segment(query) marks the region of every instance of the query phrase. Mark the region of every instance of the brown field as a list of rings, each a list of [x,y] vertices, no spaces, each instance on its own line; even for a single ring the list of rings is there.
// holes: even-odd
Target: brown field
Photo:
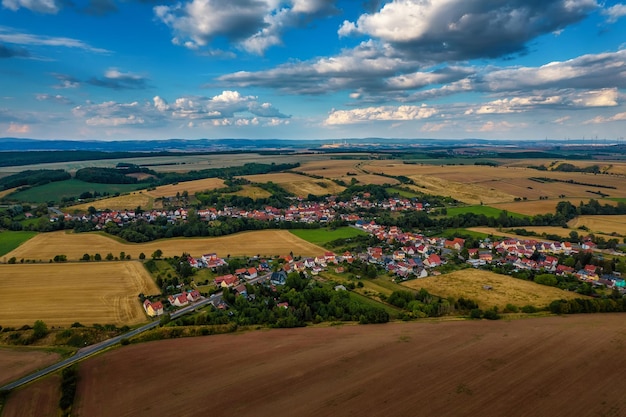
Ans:
[[[2,417],[59,417],[59,401],[61,394],[61,379],[60,375],[55,374],[28,385],[11,393],[2,411]]]
[[[558,299],[566,299],[581,298],[581,295],[569,292],[553,287],[546,286],[523,280],[487,271],[479,270],[472,268],[438,276],[433,276],[422,279],[409,281],[402,284],[410,288],[418,290],[422,288],[440,297],[469,298],[477,302],[481,308],[486,309],[496,306],[502,311],[506,305],[510,303],[519,307],[530,305],[540,308],[546,306],[551,302]],[[482,286],[491,286],[492,290],[485,290]]]
[[[369,172],[408,176],[429,192],[449,196],[469,204],[478,204],[481,195],[484,203],[510,202],[516,197],[537,200],[542,196],[554,199],[564,194],[567,198],[594,198],[599,196],[588,191],[602,192],[613,197],[621,197],[626,194],[626,182],[623,176],[615,175],[598,175],[579,173],[568,173],[549,171],[542,171],[519,167],[491,167],[468,165],[433,165],[403,164],[386,161],[368,161],[362,167]],[[528,179],[532,177],[546,177],[565,181],[572,180],[582,183],[597,184],[615,188],[606,188],[558,182],[538,182]]]
[[[17,379],[29,373],[54,363],[60,359],[60,354],[38,350],[23,350],[0,348],[0,369],[2,369],[2,373],[0,373],[0,386]]]
[[[98,323],[102,324],[131,325],[146,321],[146,316],[137,297],[139,293],[154,294],[160,291],[141,263],[134,261],[120,262],[48,264],[0,265],[0,324],[7,326],[31,325],[37,320],[44,320],[48,326],[67,326],[77,321],[86,324]]]
[[[280,415],[307,416],[454,416],[458,417],[547,416],[626,416],[626,398],[623,394],[623,371],[626,367],[624,314],[596,314],[559,317],[548,317],[509,321],[428,321],[379,325],[327,327],[273,330],[161,341],[126,346],[82,362],[74,411],[77,415],[93,417],[175,415],[191,417],[206,415],[209,406],[211,415],[269,417]]]
[[[155,198],[176,196],[179,192],[181,195],[184,191],[188,192],[190,196],[194,195],[195,193],[224,187],[224,183],[222,179],[216,178],[209,178],[205,179],[191,181],[181,182],[175,184],[171,184],[157,187],[156,189],[149,191],[142,191],[146,194]]]
[[[270,192],[258,187],[249,185],[244,185],[241,190],[232,194],[244,197],[249,197],[253,199],[267,198],[271,196]]]
[[[154,198],[148,195],[146,190],[142,191],[138,191],[123,195],[98,200],[87,203],[80,204],[68,207],[70,211],[86,212],[91,205],[98,210],[112,209],[110,210],[133,210],[140,206],[145,210],[150,210],[153,208]]]
[[[253,256],[259,254],[266,256],[285,255],[293,251],[295,255],[304,256],[314,256],[322,254],[326,250],[301,239],[285,230],[265,230],[246,232],[214,238],[174,238],[140,244],[123,243],[101,234],[89,233],[76,234],[61,232],[38,234],[5,256],[7,260],[13,256],[19,259],[41,260],[45,262],[59,254],[65,254],[68,260],[79,260],[85,252],[93,255],[99,252],[103,258],[110,252],[117,257],[122,250],[126,255],[130,254],[133,259],[137,259],[142,251],[148,258],[156,249],[161,249],[164,257],[179,256],[185,252],[197,257],[207,253],[216,253],[220,256],[225,257],[229,254],[233,256]]]
[[[339,178],[344,177],[349,173],[363,174],[364,173],[360,166],[367,161],[361,160],[324,160],[320,161],[312,161],[304,163],[299,167],[293,170],[300,172],[303,172],[307,174],[321,176],[327,178]]]
[[[589,202],[589,199],[581,198],[566,198],[564,199],[537,200],[531,201],[522,201],[490,204],[492,207],[508,211],[514,213],[518,213],[531,216],[539,214],[554,214],[557,204],[562,201],[568,201],[577,207],[581,201],[585,204]],[[605,199],[596,199],[602,205],[608,204],[609,205],[617,205],[617,202]]]
[[[242,177],[254,183],[263,183],[272,182],[279,185],[289,192],[297,196],[305,197],[309,194],[319,195],[332,194],[338,193],[344,190],[344,187],[340,186],[333,182],[327,179],[317,179],[293,173],[274,173],[270,174],[251,175]]]
[[[0,191],[0,199],[1,199],[14,192],[15,191],[16,191],[21,187],[15,187],[17,188],[13,188]]]
[[[137,178],[139,181],[144,180],[150,178],[156,178],[154,175],[146,173],[141,172],[138,172],[134,173],[126,174],[127,177]]]
[[[586,226],[593,233],[597,235],[600,234],[609,235],[612,233],[616,233],[621,236],[626,236],[626,215],[596,215],[592,216],[579,216],[568,223],[569,228],[577,228],[582,226]],[[585,233],[581,231],[580,233]]]
[[[561,160],[539,159],[525,159],[518,160],[502,159],[504,160],[497,160],[504,165],[514,167],[523,167],[544,165],[550,169],[553,169],[564,163],[568,163],[580,168],[585,168],[591,166],[596,165],[600,168],[601,172],[616,175],[626,175],[626,162],[622,161],[606,160],[589,160],[585,161],[575,160]]]

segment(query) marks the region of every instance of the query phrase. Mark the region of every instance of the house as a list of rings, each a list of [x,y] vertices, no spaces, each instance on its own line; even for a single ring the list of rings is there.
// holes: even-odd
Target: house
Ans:
[[[286,272],[281,270],[282,271],[277,271],[272,273],[270,277],[270,282],[274,285],[284,285],[286,282],[287,277],[287,273]]]
[[[151,300],[146,299],[143,304],[144,310],[145,310],[147,315],[151,317],[162,315],[164,311],[163,305],[160,301],[154,302],[155,303],[149,301]]]
[[[445,240],[444,243],[444,247],[450,249],[456,250],[458,251],[462,249],[464,245],[465,241],[464,239],[460,238],[457,237],[452,240]]]
[[[247,297],[247,289],[245,285],[243,284],[241,284],[234,288],[234,290],[238,295],[242,296]]]
[[[168,300],[169,302],[172,306],[181,307],[187,305],[189,302],[186,293],[180,293],[182,294],[172,295],[168,296]]]
[[[232,287],[239,281],[237,277],[236,276],[232,274],[227,274],[229,275],[220,276],[215,278],[214,281],[215,284],[224,288],[228,287],[228,288]]]
[[[201,295],[199,291],[197,290],[190,290],[192,291],[188,291],[186,295],[189,302],[194,302],[201,298]]]
[[[441,258],[436,254],[432,254],[425,260],[424,261],[424,265],[431,268],[439,266],[442,264]]]
[[[244,274],[244,277],[249,280],[256,278],[257,278],[258,274],[258,273],[257,269],[253,267],[254,268],[248,268]]]

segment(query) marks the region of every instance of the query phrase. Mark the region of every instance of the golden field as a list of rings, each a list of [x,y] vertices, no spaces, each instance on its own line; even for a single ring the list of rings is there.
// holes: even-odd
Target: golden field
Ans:
[[[289,192],[297,196],[305,197],[309,194],[317,195],[334,194],[343,191],[345,188],[327,179],[317,179],[293,173],[272,173],[270,174],[264,174],[244,176],[244,178],[254,183],[263,183],[272,182],[280,186]]]
[[[271,196],[270,192],[258,187],[249,185],[244,185],[241,190],[231,194],[239,196],[248,197],[254,199],[267,198]]]
[[[556,198],[564,194],[566,198],[595,198],[600,196],[589,191],[601,192],[613,197],[621,197],[626,195],[626,182],[622,176],[614,175],[597,175],[581,173],[569,173],[549,171],[540,171],[528,168],[507,166],[495,167],[468,165],[440,165],[406,164],[389,161],[367,161],[361,167],[371,173],[382,173],[395,176],[402,175],[412,178],[424,191],[451,197],[469,204],[476,204],[482,201],[487,204],[503,202],[512,202],[515,197],[537,200],[541,197]],[[594,185],[585,185],[560,182],[539,182],[531,180],[531,177],[544,177],[562,181],[572,181]],[[595,184],[613,188],[594,187]]]
[[[514,213],[518,213],[531,216],[542,214],[554,214],[558,203],[562,201],[568,201],[575,206],[577,206],[582,202],[586,205],[590,199],[586,198],[566,198],[564,199],[534,200],[532,201],[522,201],[490,204],[492,207],[508,211]],[[617,205],[617,202],[606,199],[595,199],[602,205]]]
[[[145,321],[146,317],[137,294],[156,294],[160,292],[149,274],[140,262],[134,261],[117,262],[0,265],[0,323],[4,326],[20,326],[26,324],[32,325],[36,320],[43,320],[50,326],[67,326],[77,321],[86,324],[98,323],[102,324],[131,325]]]
[[[532,239],[539,240],[546,239],[541,235],[556,235],[566,239],[572,231],[576,231],[580,236],[584,236],[590,232],[588,232],[571,228],[566,228],[555,226],[526,226],[522,228],[535,233],[533,236],[525,236],[517,235],[511,232],[505,231],[510,229],[505,229],[499,230],[498,228],[480,227],[476,227],[468,228],[468,230],[495,236],[510,237],[522,239]],[[603,234],[595,233],[595,237],[601,237],[607,240],[613,238],[613,236]]]
[[[608,235],[615,233],[621,236],[626,236],[626,215],[595,215],[593,216],[579,216],[568,223],[569,228],[578,228],[584,226],[588,228],[591,233]],[[581,231],[580,233],[586,233]]]
[[[97,200],[87,203],[80,204],[68,207],[69,211],[86,212],[91,205],[98,210],[103,210],[107,209],[114,210],[134,210],[139,206],[145,210],[151,210],[154,205],[154,198],[148,195],[146,191],[138,191],[123,195]]]
[[[149,258],[153,252],[158,249],[162,250],[164,257],[180,256],[184,251],[196,257],[209,253],[217,253],[220,257],[233,256],[253,256],[258,254],[269,257],[276,255],[286,255],[292,252],[296,255],[303,256],[316,256],[324,253],[324,249],[303,240],[285,230],[264,230],[246,232],[214,238],[173,238],[139,244],[123,243],[98,233],[66,233],[62,231],[39,234],[21,245],[3,258],[8,259],[14,256],[19,260],[24,259],[47,262],[57,255],[66,255],[69,261],[79,260],[86,253],[93,255],[98,253],[104,258],[109,252],[118,257],[122,250],[127,255],[131,255],[132,259],[137,259],[142,252]]]
[[[414,280],[401,284],[416,290],[423,288],[432,294],[442,297],[468,298],[477,302],[482,309],[487,309],[496,306],[502,311],[508,303],[519,307],[530,305],[537,307],[544,307],[554,300],[579,298],[584,297],[578,294],[547,286],[486,271],[474,269],[467,269],[451,273]],[[490,286],[492,290],[487,290],[483,286]]]
[[[224,183],[222,179],[216,178],[207,178],[205,179],[195,180],[160,186],[153,190],[142,192],[149,196],[155,198],[176,196],[178,192],[181,194],[186,190],[191,197],[197,192],[200,192],[224,187]]]

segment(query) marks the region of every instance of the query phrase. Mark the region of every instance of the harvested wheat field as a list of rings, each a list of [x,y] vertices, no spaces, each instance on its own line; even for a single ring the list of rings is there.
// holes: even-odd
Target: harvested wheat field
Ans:
[[[0,323],[5,326],[31,325],[37,320],[44,320],[48,326],[68,326],[76,321],[86,324],[98,323],[102,324],[131,325],[146,321],[145,313],[137,297],[139,293],[154,294],[161,292],[141,263],[134,261],[117,262],[49,264],[0,265]]]
[[[223,188],[224,184],[223,180],[218,178],[207,178],[205,179],[195,180],[160,186],[153,190],[147,191],[145,190],[142,192],[154,198],[177,196],[177,192],[181,194],[185,191],[191,196],[198,192]]]
[[[2,417],[59,417],[59,400],[61,396],[61,377],[55,374],[34,382],[20,389],[13,391],[2,410]]]
[[[493,207],[511,212],[523,214],[531,216],[541,214],[555,214],[557,204],[562,201],[568,201],[577,207],[582,201],[584,204],[588,203],[590,199],[586,198],[566,198],[564,199],[537,200],[529,201],[522,201],[490,204]],[[605,199],[596,199],[602,205],[606,204],[615,206],[618,202]]]
[[[272,182],[280,186],[289,192],[297,196],[305,197],[309,194],[318,195],[335,194],[344,190],[345,188],[327,179],[318,179],[292,173],[274,173],[268,174],[251,175],[242,177],[254,183],[263,183]]]
[[[91,233],[66,233],[62,231],[39,234],[6,255],[7,260],[14,256],[19,259],[41,260],[45,262],[60,254],[66,255],[68,260],[79,260],[86,252],[92,256],[99,252],[103,260],[108,253],[118,256],[123,251],[133,259],[137,259],[142,252],[148,257],[158,249],[162,250],[164,257],[179,256],[185,252],[197,257],[209,253],[216,253],[221,257],[246,255],[251,256],[259,254],[266,256],[285,255],[291,252],[300,256],[315,256],[323,253],[325,249],[307,242],[284,230],[263,230],[246,232],[214,238],[178,238],[166,239],[140,244],[124,243],[113,239],[103,234]]]
[[[139,206],[145,210],[150,210],[153,208],[154,198],[148,195],[146,191],[131,192],[133,193],[93,201],[68,207],[68,210],[79,212],[86,212],[91,205],[98,210],[103,210],[107,209],[114,210],[134,210]]]
[[[446,165],[402,164],[385,161],[368,161],[361,167],[372,173],[382,173],[392,175],[405,175],[415,180],[417,184],[431,192],[452,197],[469,204],[476,204],[474,192],[467,196],[462,193],[455,197],[457,191],[464,191],[462,185],[470,185],[487,193],[484,202],[493,203],[510,201],[514,198],[500,199],[505,196],[533,199],[541,197],[556,198],[562,195],[569,197],[590,198],[599,197],[601,192],[612,197],[621,197],[626,194],[626,183],[623,176],[613,175],[597,175],[575,172],[538,171],[533,169],[517,167],[490,167],[470,165]],[[544,181],[539,178],[546,178],[559,181]],[[446,184],[453,188],[446,189]],[[572,181],[579,184],[565,182]]]
[[[480,185],[447,180],[439,177],[424,175],[411,175],[410,177],[418,186],[410,186],[417,191],[432,194],[452,197],[456,200],[472,205],[481,203],[488,204],[506,201],[512,201],[515,197],[513,195]]]
[[[12,193],[16,191],[22,187],[16,187],[14,188],[3,190],[0,191],[0,199],[1,199]]]
[[[502,311],[508,303],[521,307],[529,304],[539,308],[549,305],[553,300],[564,299],[583,298],[580,294],[569,292],[553,287],[543,285],[487,271],[472,269],[467,269],[450,273],[406,282],[401,284],[416,290],[423,288],[429,292],[444,298],[452,296],[457,299],[461,297],[472,299],[478,303],[480,308],[487,309],[497,306]],[[484,289],[485,285],[492,288],[490,290]]]
[[[597,314],[560,317],[549,317],[510,321],[472,321],[420,322],[274,330],[160,341],[127,346],[83,362],[80,366],[80,377],[74,409],[77,415],[94,417],[174,415],[192,417],[209,415],[269,417],[284,415],[304,417],[335,416],[474,416],[491,417],[514,416],[626,416],[626,398],[623,394],[623,370],[626,366],[624,314]],[[184,364],[183,372],[167,372]]]
[[[621,236],[626,236],[626,215],[596,215],[592,216],[579,216],[569,222],[568,225],[571,228],[577,228],[585,226],[593,233],[597,235],[600,234],[609,235],[612,233],[616,233]]]
[[[9,349],[5,348],[0,348],[0,368],[2,371],[0,374],[0,386],[17,379],[31,372],[45,367],[56,362],[60,359],[60,355],[56,353],[30,349],[26,350]],[[0,324],[5,325],[5,323]]]
[[[527,226],[522,228],[530,232],[534,232],[534,234],[529,236],[524,236],[513,233],[513,229],[503,229],[484,227],[476,227],[468,228],[468,230],[494,236],[518,238],[523,240],[524,239],[547,240],[543,235],[555,235],[566,239],[572,231],[576,231],[581,236],[585,236],[588,232],[569,228],[565,228],[554,226]],[[609,235],[597,234],[596,232],[595,237],[601,237],[605,239],[610,239],[615,237]]]

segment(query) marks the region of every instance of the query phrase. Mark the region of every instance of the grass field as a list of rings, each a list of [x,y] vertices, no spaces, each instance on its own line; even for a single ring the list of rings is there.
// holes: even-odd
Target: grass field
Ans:
[[[124,193],[136,190],[142,185],[134,184],[104,184],[90,183],[74,179],[69,180],[54,182],[41,186],[35,187],[22,191],[11,194],[8,198],[14,200],[35,203],[44,203],[50,201],[60,202],[64,198],[77,197],[84,192],[96,192],[102,193],[107,192],[112,195],[116,193]]]
[[[420,195],[418,193],[409,191],[402,189],[395,188],[391,187],[393,188],[388,188],[387,190],[390,194],[394,194],[396,193],[402,197],[409,198],[419,197],[418,196]]]
[[[271,193],[268,191],[258,187],[250,185],[244,185],[241,190],[231,194],[251,198],[255,200],[262,198],[267,198],[271,196]]]
[[[581,295],[519,279],[486,271],[474,269],[466,269],[448,274],[409,281],[401,284],[416,290],[423,288],[433,294],[443,297],[451,296],[457,299],[461,297],[472,299],[478,303],[481,308],[486,309],[496,306],[502,311],[509,302],[519,307],[530,305],[540,308],[548,305],[551,301],[559,299],[570,299],[583,297]],[[485,290],[483,286],[491,286],[492,290]]]
[[[8,253],[12,251],[25,242],[33,237],[37,234],[36,232],[24,231],[0,231],[0,256],[6,255]]]
[[[455,207],[447,208],[447,216],[455,216],[464,214],[468,213],[472,213],[478,215],[484,215],[488,217],[492,217],[496,218],[500,216],[505,210],[488,206],[482,205],[484,206],[476,205],[478,206],[473,206]],[[527,216],[521,214],[513,212],[507,211],[507,215],[511,217],[518,218],[523,218]]]
[[[47,264],[0,265],[0,323],[4,326],[32,325],[36,320],[43,320],[50,326],[67,326],[77,321],[86,324],[98,323],[102,324],[133,325],[147,320],[137,296],[141,293],[148,294],[156,294],[160,292],[151,277],[140,262],[132,261],[119,262]]]
[[[323,248],[302,240],[286,230],[265,230],[246,232],[215,238],[173,238],[141,244],[129,244],[112,239],[103,234],[93,233],[66,233],[62,231],[40,234],[6,255],[8,257],[15,256],[18,260],[22,259],[39,260],[46,262],[60,254],[66,255],[68,260],[78,260],[86,253],[93,255],[98,252],[104,259],[109,252],[116,256],[122,251],[136,260],[142,251],[148,258],[157,249],[162,250],[164,257],[179,256],[185,252],[197,257],[207,253],[216,253],[220,256],[225,257],[229,254],[233,256],[253,256],[258,254],[268,257],[276,255],[286,255],[292,252],[296,255],[303,256],[316,256],[324,253]]]
[[[97,200],[90,202],[71,206],[66,209],[72,211],[86,212],[90,206],[92,206],[99,210],[111,209],[109,210],[134,210],[139,206],[144,210],[150,210],[153,208],[154,198],[148,195],[146,191],[135,191],[128,194]]]
[[[316,245],[323,246],[329,242],[338,239],[344,239],[368,234],[363,231],[350,227],[342,227],[332,230],[327,228],[315,229],[301,229],[291,230],[290,232],[300,238]]]

